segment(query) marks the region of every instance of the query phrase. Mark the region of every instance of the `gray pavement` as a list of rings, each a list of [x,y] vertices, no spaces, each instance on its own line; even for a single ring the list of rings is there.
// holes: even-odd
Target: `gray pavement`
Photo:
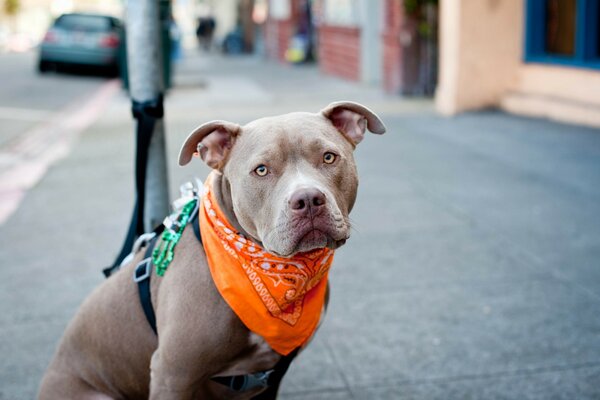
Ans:
[[[282,399],[600,399],[600,131],[487,111],[447,119],[434,114],[429,101],[408,101],[382,95],[378,90],[320,75],[315,68],[282,66],[255,58],[200,58],[193,56],[178,67],[175,89],[167,97],[166,112],[172,195],[180,182],[208,173],[198,162],[188,168],[176,168],[175,156],[183,139],[193,127],[207,120],[221,118],[243,123],[255,118],[295,110],[316,111],[332,100],[347,99],[360,101],[378,111],[389,128],[386,136],[368,136],[356,151],[361,183],[353,218],[355,230],[347,245],[338,252],[331,275],[332,297],[327,319],[311,345],[294,363],[284,381]],[[112,261],[122,240],[133,201],[133,139],[128,100],[123,93],[113,99],[103,116],[82,135],[68,157],[53,166],[43,180],[29,192],[18,211],[0,229],[0,355],[0,399],[31,399],[63,329],[86,294],[102,281],[100,269]]]
[[[0,146],[3,146],[37,124],[50,119],[54,113],[71,103],[83,101],[107,79],[98,76],[57,73],[38,74],[37,69],[37,52],[32,50],[24,53],[0,53],[0,68],[2,79],[0,94]]]

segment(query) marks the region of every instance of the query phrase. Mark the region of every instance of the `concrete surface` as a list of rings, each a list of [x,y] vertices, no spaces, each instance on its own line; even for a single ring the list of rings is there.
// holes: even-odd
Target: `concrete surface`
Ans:
[[[0,92],[0,146],[6,146],[20,134],[39,123],[51,118],[53,114],[71,103],[83,101],[108,79],[101,77],[89,75],[79,75],[56,73],[41,74],[37,72],[37,50],[23,53],[0,53],[0,71],[2,78],[2,88]],[[0,168],[4,163],[0,158]]]
[[[331,275],[332,295],[329,315],[314,341],[292,366],[284,381],[281,399],[600,399],[600,184],[600,131],[487,111],[448,119],[433,114],[430,102],[387,97],[370,88],[322,76],[315,68],[283,66],[248,57],[226,59],[192,56],[177,68],[176,87],[167,97],[166,112],[172,195],[179,183],[196,176],[204,177],[208,170],[197,162],[185,168],[176,167],[176,155],[183,139],[194,126],[211,119],[226,119],[243,123],[258,117],[296,110],[316,111],[333,100],[348,99],[363,102],[381,115],[389,130],[385,136],[368,136],[356,151],[361,183],[353,218],[355,230],[347,245],[338,252]],[[116,256],[127,225],[133,201],[133,128],[126,96],[116,96],[98,121],[82,135],[69,156],[55,165],[40,183],[29,192],[18,211],[0,229],[0,355],[0,399],[33,399],[40,379],[64,327],[85,296],[102,281],[101,270]]]

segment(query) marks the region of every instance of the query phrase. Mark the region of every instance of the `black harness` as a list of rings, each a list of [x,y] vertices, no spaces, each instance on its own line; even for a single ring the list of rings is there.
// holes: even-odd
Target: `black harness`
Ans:
[[[288,355],[281,358],[273,369],[266,371],[253,374],[229,376],[223,377],[213,377],[212,380],[228,387],[232,390],[238,392],[245,391],[259,387],[268,389],[256,396],[252,399],[260,400],[275,399],[280,383],[290,364],[297,354],[298,348]],[[152,253],[157,240],[164,229],[164,225],[161,225],[155,229],[153,238],[148,242],[146,246],[143,260],[139,262],[135,268],[134,273],[133,280],[137,283],[140,301],[147,320],[154,333],[157,335],[156,318],[152,303],[150,287],[150,282],[152,274]],[[202,239],[198,221],[198,212],[194,212],[187,224],[191,224],[197,239],[202,245]],[[200,204],[199,198],[197,203]]]

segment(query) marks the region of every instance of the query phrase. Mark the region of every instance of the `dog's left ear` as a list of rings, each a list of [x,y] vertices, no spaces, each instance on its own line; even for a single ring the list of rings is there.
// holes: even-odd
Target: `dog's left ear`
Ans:
[[[351,142],[355,146],[363,140],[366,129],[375,134],[381,134],[385,133],[386,129],[382,121],[376,114],[366,107],[358,103],[348,101],[332,102],[320,112],[327,118],[328,118],[337,129],[347,137]]]

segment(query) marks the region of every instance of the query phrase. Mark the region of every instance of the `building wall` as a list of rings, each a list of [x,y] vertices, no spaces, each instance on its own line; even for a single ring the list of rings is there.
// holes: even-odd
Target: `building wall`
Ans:
[[[290,41],[296,32],[297,11],[301,0],[269,0],[269,13],[268,18],[265,24],[264,38],[265,44],[265,49],[267,57],[282,62],[286,62],[285,54],[290,44]]]
[[[326,74],[332,75],[351,80],[357,81],[361,80],[361,31],[359,17],[359,0],[322,0],[322,13],[317,31],[318,43],[318,58],[320,70]]]
[[[383,72],[383,46],[381,38],[384,0],[315,0],[312,4],[313,17],[316,24],[316,50],[319,69],[325,74],[336,76],[346,79],[376,85],[381,83]],[[264,41],[267,57],[285,62],[285,53],[292,37],[297,30],[298,10],[305,0],[270,0],[269,18],[265,25]],[[395,0],[399,5],[401,0]]]
[[[524,0],[487,0],[483,1],[461,0],[442,0],[440,12],[440,68],[439,83],[436,95],[436,108],[443,114],[451,115],[463,111],[491,107],[499,107],[507,111],[519,114],[544,117],[574,123],[600,127],[600,71],[573,67],[523,62],[524,42]]]
[[[577,103],[583,103],[595,106],[600,106],[600,72],[595,70],[554,66],[550,65],[534,64],[521,64],[519,67],[516,80],[510,89],[516,91],[536,95],[557,98],[564,98]]]
[[[214,35],[214,39],[216,43],[221,43],[227,34],[231,32],[236,27],[238,10],[236,0],[204,0],[209,6],[207,10],[201,10],[196,13],[196,18],[203,16],[211,15],[214,16],[216,23]],[[194,4],[194,2],[181,2],[185,4]]]
[[[514,84],[520,64],[523,32],[523,1],[511,0],[441,0],[440,5],[440,66],[438,87],[436,93],[436,107],[444,114],[452,114],[466,110],[497,105],[509,86]]]
[[[357,27],[325,25],[321,25],[318,30],[318,56],[320,69],[326,74],[338,76],[347,79],[357,81],[361,79],[361,71],[360,66],[361,62],[360,41],[360,29]]]
[[[402,77],[402,51],[401,38],[403,15],[403,10],[401,0],[385,0],[383,31],[382,30],[381,38],[383,45],[383,78],[382,82],[384,90],[389,93],[399,93],[402,86],[401,75]]]
[[[358,4],[360,19],[360,42],[361,44],[360,49],[361,65],[360,63],[361,81],[367,84],[376,85],[380,85],[382,81],[383,65],[383,41],[381,36],[383,27],[384,5],[384,0],[359,0]]]
[[[503,109],[517,114],[548,118],[566,122],[586,125],[594,127],[600,127],[600,71],[538,64],[522,64],[518,70],[516,79],[502,98],[499,105]]]
[[[267,57],[284,62],[285,60],[285,53],[289,45],[289,41],[293,34],[293,25],[291,19],[282,19],[284,20],[269,18],[265,24],[265,48]]]

